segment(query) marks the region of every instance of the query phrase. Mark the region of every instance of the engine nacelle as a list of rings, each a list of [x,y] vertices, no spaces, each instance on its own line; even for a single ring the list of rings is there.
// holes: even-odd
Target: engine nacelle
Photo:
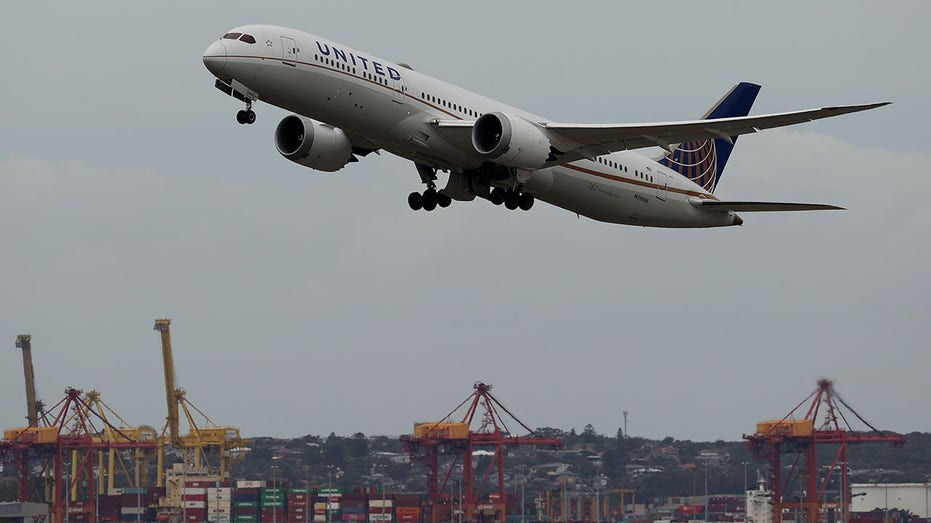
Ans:
[[[290,115],[281,120],[275,131],[275,141],[278,152],[287,159],[304,166],[327,172],[334,172],[345,166],[353,158],[352,145],[342,130],[311,119],[295,115]]]
[[[495,112],[485,114],[476,120],[472,132],[472,144],[476,151],[489,160],[502,165],[526,169],[539,169],[551,158],[551,142],[544,129],[521,117],[504,113]]]

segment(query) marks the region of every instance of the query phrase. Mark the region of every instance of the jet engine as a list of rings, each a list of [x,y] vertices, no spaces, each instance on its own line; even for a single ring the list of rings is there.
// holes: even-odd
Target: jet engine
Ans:
[[[295,115],[290,115],[281,120],[275,131],[275,141],[278,152],[287,159],[304,166],[318,170],[329,172],[338,171],[353,159],[352,144],[342,130],[311,119]]]
[[[550,140],[543,128],[519,116],[497,112],[485,114],[476,120],[472,132],[472,144],[476,151],[489,160],[505,166],[527,169],[537,169],[543,167],[547,161],[554,160],[553,151]]]

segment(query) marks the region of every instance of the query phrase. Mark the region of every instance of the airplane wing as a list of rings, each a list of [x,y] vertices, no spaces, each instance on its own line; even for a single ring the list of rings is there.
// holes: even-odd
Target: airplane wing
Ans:
[[[553,140],[553,146],[563,153],[559,158],[559,163],[565,163],[617,151],[658,146],[670,151],[680,142],[719,138],[731,142],[733,137],[766,129],[781,127],[882,107],[892,102],[881,102],[869,104],[831,107],[765,115],[673,122],[614,124],[541,123]],[[471,132],[474,121],[432,119],[430,123],[452,141],[467,149],[472,149]]]
[[[604,124],[600,125],[582,124],[548,123],[544,128],[579,146],[560,159],[564,161],[573,161],[565,157],[575,153],[576,159],[622,150],[658,146],[671,151],[674,145],[686,141],[720,138],[729,141],[734,137],[767,129],[787,126],[876,108],[888,105],[891,101],[859,105],[824,107],[824,108],[764,115],[688,121],[635,124]]]
[[[694,198],[689,198],[689,203],[695,207],[711,210],[725,212],[729,211],[742,212],[773,212],[796,211],[829,210],[847,210],[841,207],[823,204],[769,202],[733,201],[724,201]]]

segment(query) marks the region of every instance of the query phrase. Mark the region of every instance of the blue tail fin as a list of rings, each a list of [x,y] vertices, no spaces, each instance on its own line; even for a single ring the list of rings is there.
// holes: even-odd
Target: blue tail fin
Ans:
[[[713,193],[722,174],[729,157],[737,140],[736,136],[731,138],[731,143],[720,138],[680,143],[673,152],[667,154],[658,162],[676,171]],[[761,86],[751,83],[741,82],[735,86],[704,115],[701,119],[713,119],[730,117],[747,116]]]

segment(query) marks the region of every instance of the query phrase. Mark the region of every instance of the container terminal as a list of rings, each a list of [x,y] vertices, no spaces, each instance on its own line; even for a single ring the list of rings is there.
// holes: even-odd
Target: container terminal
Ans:
[[[67,388],[64,398],[49,408],[36,396],[31,335],[18,335],[15,346],[22,350],[27,406],[27,426],[4,430],[0,448],[0,464],[16,471],[16,501],[0,503],[0,521],[30,521],[40,523],[160,522],[179,523],[463,523],[595,522],[656,523],[719,521],[757,523],[890,523],[890,513],[862,514],[850,510],[860,496],[866,505],[894,488],[898,499],[931,499],[929,485],[851,485],[846,451],[850,445],[883,443],[898,447],[906,443],[902,435],[876,429],[838,395],[829,379],[819,380],[816,389],[783,417],[758,423],[754,434],[744,435],[749,451],[767,464],[767,476],[743,496],[710,495],[666,498],[638,504],[636,491],[603,480],[590,491],[570,493],[565,485],[528,496],[505,488],[505,458],[513,448],[561,449],[561,439],[536,433],[514,416],[491,392],[492,386],[478,382],[461,404],[437,421],[414,424],[413,432],[399,440],[410,461],[422,465],[426,489],[420,492],[393,492],[386,486],[333,486],[331,476],[325,485],[282,479],[241,479],[231,477],[231,465],[248,453],[250,441],[242,437],[237,427],[216,425],[186,397],[184,389],[176,386],[169,319],[157,319],[154,326],[161,340],[168,414],[163,428],[130,425],[104,402],[99,392]],[[903,513],[928,520],[928,508],[917,502]],[[476,456],[490,456],[484,469],[475,471]],[[859,421],[869,430],[854,430],[847,421]],[[792,492],[787,485],[804,484],[804,488]],[[182,414],[189,430],[181,433]]]

